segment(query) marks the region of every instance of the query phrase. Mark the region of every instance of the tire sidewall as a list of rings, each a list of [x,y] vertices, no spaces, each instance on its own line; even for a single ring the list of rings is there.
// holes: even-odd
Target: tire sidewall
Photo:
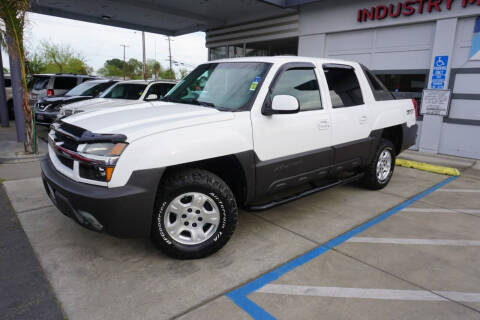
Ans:
[[[229,223],[230,218],[230,214],[234,209],[229,206],[227,199],[214,189],[200,185],[189,185],[180,187],[165,193],[160,196],[156,210],[156,215],[154,221],[154,233],[165,247],[171,247],[186,252],[202,254],[206,250],[211,251],[213,247],[221,246],[229,239],[225,236],[229,234],[230,228],[234,227],[233,223]],[[182,194],[191,192],[198,192],[207,195],[216,203],[219,210],[220,218],[220,223],[214,234],[207,240],[199,244],[191,245],[183,244],[174,240],[168,233],[165,228],[164,221],[164,217],[169,204],[172,200]]]
[[[375,180],[378,185],[383,186],[387,185],[391,179],[394,171],[395,163],[395,155],[393,146],[389,143],[382,143],[378,151],[377,155],[375,159]],[[381,155],[386,149],[390,154],[391,158],[391,166],[390,171],[388,176],[386,180],[381,181],[377,178],[376,171],[378,164],[379,159]]]

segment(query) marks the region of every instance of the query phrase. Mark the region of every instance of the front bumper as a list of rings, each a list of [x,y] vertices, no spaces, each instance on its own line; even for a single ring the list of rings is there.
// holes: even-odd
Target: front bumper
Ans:
[[[41,161],[42,177],[46,191],[54,204],[63,214],[71,218],[81,225],[91,230],[103,232],[119,237],[148,237],[151,231],[152,217],[158,184],[163,173],[164,168],[135,171],[126,186],[115,188],[100,187],[74,181],[64,176],[56,170],[48,156]]]
[[[35,120],[36,124],[48,126],[52,123],[57,119],[58,112],[53,111],[55,112],[42,111],[36,110],[35,113]]]

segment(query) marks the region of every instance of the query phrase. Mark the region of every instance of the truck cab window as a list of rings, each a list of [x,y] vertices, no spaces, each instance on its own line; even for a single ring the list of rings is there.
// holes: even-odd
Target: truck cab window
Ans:
[[[348,66],[342,67],[334,67],[324,66],[324,70],[330,93],[333,108],[350,107],[364,104],[362,93],[357,77],[353,68]]]
[[[318,110],[322,109],[322,105],[318,83],[314,70],[311,68],[294,68],[286,71],[281,74],[272,91],[271,98],[277,95],[290,95],[296,97],[300,105],[300,111]]]
[[[362,68],[365,74],[369,84],[372,90],[373,95],[376,101],[382,101],[393,100],[395,99],[388,89],[385,86],[369,69],[362,65]]]

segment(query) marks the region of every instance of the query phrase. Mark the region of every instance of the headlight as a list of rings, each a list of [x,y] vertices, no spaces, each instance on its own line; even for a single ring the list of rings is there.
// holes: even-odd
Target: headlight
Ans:
[[[127,145],[126,143],[110,143],[107,142],[103,143],[97,143],[85,144],[78,147],[79,155],[85,159],[79,163],[79,172],[81,177],[87,179],[109,182],[111,179],[117,161]]]
[[[54,110],[52,111],[58,111],[64,106],[61,104],[56,104],[58,105],[54,105],[52,109]],[[48,107],[49,107],[52,105],[50,104]]]
[[[111,157],[120,156],[123,151],[127,145],[128,144],[122,143],[94,143],[90,144],[85,144],[81,152],[87,154],[102,156],[107,157]]]

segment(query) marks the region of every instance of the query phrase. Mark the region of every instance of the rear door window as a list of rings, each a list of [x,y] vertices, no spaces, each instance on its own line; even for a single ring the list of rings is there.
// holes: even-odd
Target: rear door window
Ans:
[[[6,78],[4,79],[5,85],[5,87],[11,87],[11,79]]]
[[[69,90],[77,85],[77,78],[75,77],[55,77],[54,88],[55,89]]]
[[[353,67],[345,65],[325,65],[323,67],[329,89],[332,105],[333,108],[350,107],[364,104],[363,98],[359,82]]]

